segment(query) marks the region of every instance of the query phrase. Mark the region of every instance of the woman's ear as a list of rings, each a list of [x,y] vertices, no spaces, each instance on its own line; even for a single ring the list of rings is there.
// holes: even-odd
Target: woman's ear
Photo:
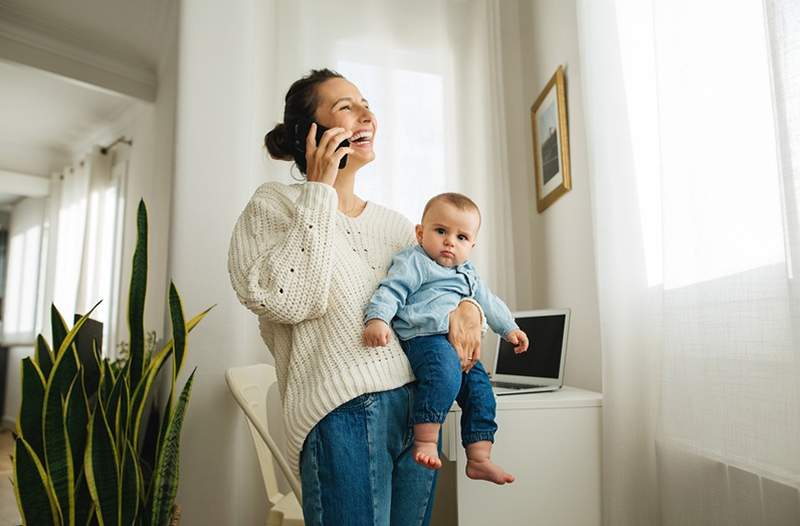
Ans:
[[[422,244],[423,234],[423,227],[421,224],[417,224],[419,225],[416,225],[415,230],[416,236],[418,243]]]

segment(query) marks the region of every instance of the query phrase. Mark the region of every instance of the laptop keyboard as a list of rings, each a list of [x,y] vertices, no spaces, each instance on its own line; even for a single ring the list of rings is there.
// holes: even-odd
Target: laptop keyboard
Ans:
[[[496,381],[491,381],[492,385],[496,387],[514,389],[527,389],[545,387],[547,386],[542,385],[523,385],[512,383]]]

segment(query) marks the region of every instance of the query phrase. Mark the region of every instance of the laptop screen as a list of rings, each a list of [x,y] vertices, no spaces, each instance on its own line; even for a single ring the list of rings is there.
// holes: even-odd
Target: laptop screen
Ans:
[[[559,378],[566,318],[565,313],[539,316],[519,317],[515,319],[521,330],[527,334],[531,344],[528,352],[517,355],[513,350],[514,346],[504,340],[500,341],[496,363],[495,374],[557,379]]]

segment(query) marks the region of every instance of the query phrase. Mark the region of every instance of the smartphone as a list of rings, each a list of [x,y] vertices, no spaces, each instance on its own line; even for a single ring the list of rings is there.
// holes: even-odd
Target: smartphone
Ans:
[[[308,135],[312,121],[308,120],[304,120],[295,124],[295,147],[305,156],[305,151],[306,139]],[[322,135],[329,129],[317,123],[316,132],[316,144],[319,145]],[[342,157],[339,163],[339,169],[343,169],[347,165],[348,156],[346,155]],[[346,139],[340,143],[337,149],[350,146],[350,141]]]

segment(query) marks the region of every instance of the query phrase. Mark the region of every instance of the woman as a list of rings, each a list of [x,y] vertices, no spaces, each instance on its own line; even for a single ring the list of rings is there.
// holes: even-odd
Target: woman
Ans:
[[[363,309],[387,270],[393,254],[415,242],[412,224],[400,214],[357,197],[353,190],[357,171],[375,158],[373,146],[378,124],[358,89],[340,75],[327,69],[314,71],[292,84],[285,98],[284,122],[276,126],[264,139],[271,157],[295,162],[308,181],[293,185],[266,183],[257,190],[234,227],[229,254],[229,268],[232,284],[241,303],[258,315],[262,337],[274,357],[285,417],[289,462],[302,481],[304,515],[307,525],[409,525],[428,524],[436,472],[417,465],[410,455],[413,437],[409,421],[414,377],[406,357],[395,338],[386,347],[367,348],[362,341]],[[482,313],[466,300],[451,315],[450,338],[466,368],[477,359]],[[315,123],[305,136],[304,123],[311,121],[328,128],[317,144]],[[346,166],[339,168],[341,159],[347,154]],[[347,138],[351,145],[337,148]]]

